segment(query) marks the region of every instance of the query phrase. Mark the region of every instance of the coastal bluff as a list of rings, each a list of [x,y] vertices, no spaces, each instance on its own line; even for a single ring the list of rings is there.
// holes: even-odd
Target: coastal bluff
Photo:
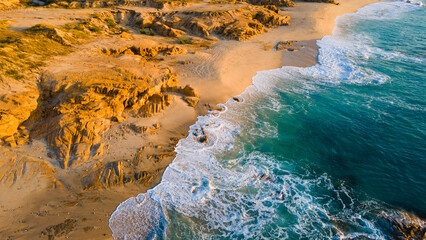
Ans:
[[[88,235],[101,239],[110,234],[107,226],[109,215],[121,201],[155,186],[160,180],[164,170],[175,156],[174,148],[198,115],[206,113],[214,107],[190,80],[185,80],[186,72],[193,70],[199,60],[211,52],[211,47],[223,41],[247,40],[276,27],[290,25],[290,17],[282,11],[283,4],[222,3],[192,2],[184,6],[152,7],[156,2],[118,2],[114,1],[94,2],[15,2],[7,1],[0,4],[5,14],[0,17],[0,189],[8,194],[0,196],[2,210],[9,213],[0,217],[0,236],[10,238],[45,238],[50,239],[71,236],[76,237]]]
[[[129,0],[93,0],[71,1],[47,0],[26,1],[0,0],[0,239],[112,239],[107,221],[118,204],[126,199],[155,187],[160,181],[164,171],[176,155],[175,148],[199,116],[220,109],[217,105],[238,94],[251,83],[251,79],[257,71],[280,67],[282,54],[295,51],[302,52],[307,49],[303,43],[306,34],[291,34],[297,30],[312,31],[314,20],[302,21],[304,17],[325,6],[337,7],[337,3],[331,0],[303,1],[279,0],[205,0],[201,1]],[[403,221],[387,216],[388,221],[402,234],[418,234],[418,227],[410,232]],[[197,136],[200,143],[208,142],[208,135]]]

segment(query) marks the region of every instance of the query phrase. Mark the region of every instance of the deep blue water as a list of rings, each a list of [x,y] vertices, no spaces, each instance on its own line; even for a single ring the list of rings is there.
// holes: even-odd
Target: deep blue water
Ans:
[[[137,238],[144,236],[173,239],[390,239],[392,233],[382,220],[383,215],[397,215],[402,212],[410,212],[422,218],[426,217],[426,9],[417,4],[400,1],[388,1],[367,6],[355,14],[349,14],[339,18],[333,35],[318,41],[320,48],[319,65],[308,68],[287,67],[259,73],[254,79],[254,85],[241,95],[243,102],[229,101],[222,107],[226,110],[203,117],[191,128],[189,137],[181,141],[176,150],[179,154],[167,169],[159,186],[121,204],[111,218],[110,225],[115,237]],[[198,142],[196,135],[202,133],[201,128],[208,135],[208,144]]]
[[[301,83],[277,84],[276,90],[281,103],[292,106],[292,114],[281,111],[277,114],[266,111],[259,117],[277,122],[279,135],[279,147],[272,148],[262,139],[256,140],[256,147],[262,152],[268,152],[278,158],[282,157],[301,168],[317,174],[327,174],[333,180],[353,189],[353,194],[359,194],[358,199],[369,199],[378,200],[396,207],[412,211],[426,218],[426,51],[426,16],[424,8],[400,14],[395,19],[369,19],[356,21],[344,35],[359,36],[365,48],[376,48],[396,56],[388,57],[384,54],[368,56],[347,54],[346,57],[362,68],[362,71],[373,71],[375,75],[383,75],[386,79],[380,83],[368,82],[348,83],[343,78],[340,84],[315,84],[315,89],[308,93],[297,91]],[[286,131],[293,126],[297,126],[297,130]],[[268,139],[270,144],[276,139]]]

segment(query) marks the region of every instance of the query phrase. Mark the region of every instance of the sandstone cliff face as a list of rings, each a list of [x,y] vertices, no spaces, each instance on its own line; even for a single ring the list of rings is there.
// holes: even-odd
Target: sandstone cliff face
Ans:
[[[188,53],[186,49],[174,46],[167,46],[147,47],[127,46],[125,47],[116,49],[116,48],[107,49],[105,48],[101,50],[101,53],[110,56],[116,56],[125,54],[130,55],[137,55],[143,57],[154,57],[160,54],[164,56],[168,56],[180,54],[184,54]]]
[[[88,190],[102,188],[110,188],[116,186],[120,186],[128,183],[137,182],[146,185],[151,182],[158,172],[153,172],[143,171],[132,169],[132,167],[127,161],[123,160],[124,161],[117,161],[108,163],[103,166],[98,168],[81,179],[81,183],[84,190]]]
[[[143,13],[137,13],[133,11],[119,11],[115,13],[115,19],[118,23],[127,24],[142,29],[145,33],[146,29],[151,29],[156,33],[163,36],[176,37],[186,34],[191,34],[207,38],[213,35],[217,35],[227,39],[244,40],[263,32],[270,28],[289,24],[290,16],[283,16],[279,14],[277,8],[252,6],[246,6],[246,7],[232,10],[214,11],[195,11],[167,12],[157,13],[153,12]]]
[[[111,193],[131,189],[133,195],[152,187],[159,182],[162,173],[175,156],[174,148],[186,123],[180,126],[181,116],[175,119],[176,108],[192,115],[200,97],[190,85],[179,85],[176,75],[170,67],[191,62],[192,55],[176,56],[199,51],[218,37],[242,40],[280,24],[287,24],[286,16],[280,16],[277,8],[252,6],[247,8],[226,11],[154,12],[137,13],[133,11],[111,10],[103,12],[96,10],[88,18],[76,19],[61,27],[45,24],[38,24],[19,32],[8,28],[10,21],[0,21],[0,187],[21,198],[20,202],[6,207],[9,211],[20,212],[12,222],[19,227],[10,227],[13,237],[37,231],[37,237],[64,237],[81,230],[86,225],[94,229],[100,217],[91,214],[92,206],[102,197],[102,208],[107,200],[111,202],[109,212],[123,199],[108,200]],[[99,6],[113,1],[64,2],[55,0],[49,7],[74,7]],[[123,25],[128,25],[135,31],[144,31],[167,38],[144,36],[125,29]],[[178,101],[177,107],[164,112],[167,120],[155,115]],[[167,124],[174,120],[180,124],[175,129]],[[2,195],[2,201],[14,198]],[[0,219],[10,225],[7,216]],[[25,228],[31,222],[32,229]],[[42,219],[46,222],[34,224]],[[181,40],[188,39],[189,43]]]
[[[41,232],[41,236],[47,236],[49,240],[50,239],[55,239],[55,237],[61,237],[68,234],[73,231],[76,227],[77,223],[77,221],[73,219],[66,219],[64,222],[54,225],[49,226]]]
[[[52,0],[40,0],[37,2],[41,5],[46,5],[51,8],[89,8],[106,7],[110,7],[120,5],[124,5],[124,4],[132,2],[133,4],[131,5],[142,5],[142,1],[134,1],[112,0],[84,0],[72,1]]]
[[[51,8],[94,8],[120,6],[142,6],[151,7],[160,10],[167,10],[176,9],[201,2],[197,0],[130,0],[83,0],[73,1],[51,0],[39,0],[36,2],[40,5],[46,5]],[[296,3],[291,0],[211,0],[210,3],[215,4],[221,3],[224,4],[240,4],[242,1],[253,5],[271,5],[279,7],[293,7]],[[23,5],[17,0],[5,0],[0,2],[0,9],[9,9],[18,7]],[[338,4],[333,0],[300,0],[307,2],[320,2]]]
[[[20,1],[18,0],[1,0],[0,3],[0,10],[2,10],[14,8],[21,6]]]
[[[71,76],[67,74],[67,79],[58,79],[46,73],[42,77],[40,82],[41,94],[41,106],[34,115],[34,126],[31,134],[31,138],[44,138],[63,169],[88,161],[93,157],[100,157],[102,152],[101,137],[105,131],[109,129],[113,122],[120,122],[124,119],[123,114],[129,114],[133,116],[148,117],[162,110],[170,104],[170,97],[165,90],[177,85],[176,75],[166,69],[155,79],[138,75],[125,71],[105,71],[101,74],[93,72]]]
[[[34,111],[37,107],[38,91],[34,90],[27,91],[0,95],[0,138],[6,143],[11,146],[16,144],[17,137],[20,136],[18,127],[27,119],[28,119],[32,111]]]
[[[128,159],[96,164],[88,173],[81,177],[81,185],[84,190],[89,190],[103,188],[109,188],[130,183],[137,183],[149,186],[158,175],[163,171],[163,167],[153,167],[157,169],[152,172],[152,167],[162,162],[165,167],[175,157],[174,147],[177,143],[178,139],[171,139],[171,140],[168,146],[146,146],[139,148],[133,159]],[[162,149],[160,152],[152,153],[152,149],[157,149]],[[130,126],[131,129],[135,129],[134,126]],[[139,133],[145,133],[148,131],[143,131]]]
[[[295,4],[293,1],[289,0],[246,0],[246,2],[247,2],[254,5],[273,5],[279,7],[291,7],[295,5]]]
[[[182,7],[187,5],[192,1],[190,0],[171,1],[161,0],[146,0],[145,5],[145,6],[150,7],[152,7],[158,9],[172,9],[178,7]]]
[[[0,143],[12,147],[36,139],[45,139],[49,149],[48,156],[57,159],[63,169],[102,157],[104,145],[101,140],[104,133],[116,122],[122,122],[127,116],[140,117],[149,117],[170,105],[171,97],[168,92],[178,92],[184,95],[188,88],[177,87],[176,75],[167,68],[159,68],[147,62],[158,55],[167,56],[188,53],[184,48],[173,46],[137,47],[133,45],[119,49],[107,48],[99,51],[107,57],[101,61],[121,55],[136,55],[146,63],[138,66],[138,71],[122,68],[96,68],[89,72],[63,72],[52,74],[45,72],[41,75],[38,85],[28,79],[33,77],[18,78],[19,71],[15,70],[18,66],[24,69],[32,69],[22,63],[29,58],[34,61],[33,56],[42,64],[50,56],[67,53],[71,47],[92,35],[113,35],[126,39],[132,39],[131,35],[124,32],[124,28],[118,25],[114,19],[117,14],[113,12],[96,13],[90,18],[81,20],[76,24],[69,24],[61,28],[44,24],[38,24],[21,33],[9,30],[6,23],[0,21],[0,32],[5,34],[1,35],[0,60],[7,62],[5,66],[17,72],[12,80],[6,75],[0,75],[0,80],[7,83],[4,88],[12,89],[9,85],[19,85],[18,91],[0,92]],[[21,54],[19,58],[8,54],[19,50],[23,47],[25,55]],[[11,63],[10,59],[22,59]],[[28,40],[31,38],[35,39],[31,44]],[[39,69],[35,68],[35,75]]]
[[[49,187],[54,188],[59,188],[63,187],[62,183],[55,178],[54,175],[56,171],[50,164],[44,161],[37,160],[27,157],[23,156],[19,156],[13,152],[7,151],[0,151],[0,184],[9,187],[13,187],[14,185],[27,184],[30,182],[37,183],[38,181],[40,185],[44,181]]]
[[[329,3],[339,5],[339,3],[338,3],[333,0],[303,0],[301,1],[308,2],[318,2]]]
[[[6,143],[6,145],[13,146],[25,142],[27,137],[28,133],[22,130],[22,124],[27,120],[38,105],[39,92],[37,88],[36,81],[38,75],[41,67],[45,65],[46,60],[53,56],[62,55],[69,53],[72,45],[80,43],[90,36],[102,34],[106,35],[122,33],[123,29],[114,22],[112,13],[107,12],[96,15],[77,24],[70,24],[62,28],[44,24],[38,24],[22,32],[14,31],[8,29],[10,22],[6,21],[0,21],[0,130],[0,143]]]

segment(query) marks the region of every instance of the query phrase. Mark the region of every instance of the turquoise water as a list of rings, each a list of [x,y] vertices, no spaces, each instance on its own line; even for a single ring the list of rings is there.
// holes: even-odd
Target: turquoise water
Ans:
[[[339,18],[333,35],[318,41],[320,48],[319,65],[308,68],[287,67],[259,73],[254,79],[254,84],[241,95],[242,103],[231,100],[221,107],[225,110],[202,117],[191,129],[188,137],[180,142],[177,148],[177,157],[164,174],[161,184],[146,193],[130,199],[120,205],[110,219],[110,226],[116,238],[125,236],[129,239],[149,238],[186,239],[391,239],[393,233],[383,221],[382,215],[397,215],[402,211],[407,211],[426,219],[426,42],[426,10],[416,2],[390,1],[370,5],[354,13]],[[199,143],[196,138],[204,132],[208,135],[208,143]]]

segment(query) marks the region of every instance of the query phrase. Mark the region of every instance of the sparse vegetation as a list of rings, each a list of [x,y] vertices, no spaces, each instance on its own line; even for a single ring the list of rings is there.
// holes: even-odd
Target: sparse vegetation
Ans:
[[[9,21],[4,20],[0,20],[0,31],[8,30],[7,29],[7,28],[9,25]]]
[[[111,18],[105,18],[105,21],[108,25],[108,27],[113,28],[117,26],[117,23]]]
[[[154,36],[155,35],[153,29],[151,28],[142,28],[141,30],[140,28],[140,33],[143,34]]]
[[[46,24],[38,24],[31,27],[22,32],[8,29],[10,21],[0,21],[0,75],[7,78],[12,78],[17,80],[26,79],[30,79],[34,77],[37,69],[45,64],[46,60],[53,56],[68,54],[72,49],[72,44],[79,44],[90,38],[91,35],[108,34],[120,34],[126,30],[117,24],[110,15],[101,13],[93,16],[93,18],[83,20],[78,23],[69,23],[62,27],[58,27]]]
[[[19,79],[25,78],[24,77],[24,76],[20,74],[19,73],[16,69],[9,69],[8,71],[7,69],[5,73],[13,78],[18,80]]]
[[[198,2],[200,1],[191,0],[157,0],[158,2],[169,3],[177,2],[180,3],[197,2]]]
[[[240,3],[235,1],[235,0],[212,0],[207,3],[213,5],[218,4],[231,4],[238,3]]]
[[[340,4],[333,0],[303,0],[301,1],[308,2],[320,2],[334,4],[338,5]]]
[[[44,61],[49,57],[68,53],[71,49],[69,47],[64,45],[49,38],[42,33],[38,26],[24,32],[20,32],[7,29],[3,21],[3,26],[0,30],[0,75],[6,76],[18,80],[23,79],[26,77],[33,77],[32,73],[35,68],[42,66]]]
[[[192,44],[193,42],[192,43],[191,39],[183,37],[184,38],[180,38],[179,41],[180,44]]]

